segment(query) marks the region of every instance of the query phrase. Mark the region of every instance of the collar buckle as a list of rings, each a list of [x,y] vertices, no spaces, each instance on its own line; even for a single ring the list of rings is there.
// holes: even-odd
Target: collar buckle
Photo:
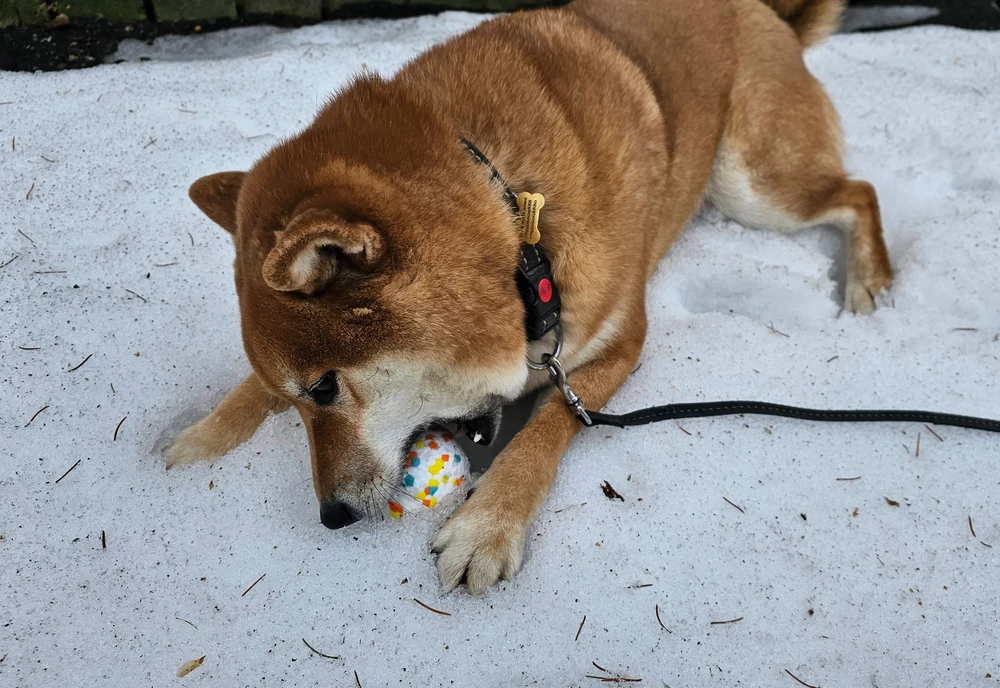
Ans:
[[[561,299],[552,274],[551,264],[538,244],[521,244],[521,255],[516,274],[517,287],[525,308],[525,329],[529,341],[537,341],[560,324]]]

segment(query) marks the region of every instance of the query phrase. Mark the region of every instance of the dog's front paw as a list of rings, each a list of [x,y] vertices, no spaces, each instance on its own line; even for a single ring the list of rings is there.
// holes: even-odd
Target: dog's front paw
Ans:
[[[164,452],[167,468],[204,461],[209,461],[219,457],[226,453],[227,449],[226,443],[205,427],[205,419],[190,426],[179,434]]]
[[[493,503],[480,491],[473,494],[469,499],[448,521],[441,529],[434,542],[433,549],[438,555],[437,566],[440,579],[445,590],[450,591],[464,581],[471,594],[480,595],[501,579],[509,579],[515,575],[522,562],[527,527],[499,504]]]
[[[849,281],[846,288],[844,305],[847,310],[855,314],[868,315],[872,314],[876,310],[875,295],[871,292],[859,281]]]
[[[846,286],[845,297],[845,309],[857,314],[868,315],[873,314],[877,307],[876,299],[890,288],[892,281],[892,270],[868,270],[861,276],[849,275]]]

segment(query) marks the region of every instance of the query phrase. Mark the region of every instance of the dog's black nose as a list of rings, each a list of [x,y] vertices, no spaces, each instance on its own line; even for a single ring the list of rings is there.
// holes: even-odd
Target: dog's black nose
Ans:
[[[320,511],[320,517],[322,524],[331,529],[339,529],[352,524],[360,520],[346,504],[338,501],[328,501],[321,504]]]

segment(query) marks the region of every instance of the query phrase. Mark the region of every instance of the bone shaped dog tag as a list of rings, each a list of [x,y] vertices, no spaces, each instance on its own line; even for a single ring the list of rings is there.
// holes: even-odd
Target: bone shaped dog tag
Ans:
[[[520,211],[519,230],[522,242],[529,244],[536,244],[540,239],[539,225],[540,213],[545,204],[545,197],[541,194],[522,192],[517,196],[517,203]]]

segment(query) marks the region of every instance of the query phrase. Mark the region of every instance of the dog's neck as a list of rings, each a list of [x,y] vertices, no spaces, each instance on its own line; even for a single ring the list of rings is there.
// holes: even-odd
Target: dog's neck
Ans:
[[[528,341],[537,341],[559,325],[561,301],[552,273],[551,266],[540,243],[536,242],[530,243],[522,243],[516,274],[518,290],[525,307],[525,328]],[[490,170],[490,181],[502,189],[503,196],[513,214],[519,215],[527,211],[501,174],[488,158],[474,143],[463,137],[461,141],[475,161]]]

